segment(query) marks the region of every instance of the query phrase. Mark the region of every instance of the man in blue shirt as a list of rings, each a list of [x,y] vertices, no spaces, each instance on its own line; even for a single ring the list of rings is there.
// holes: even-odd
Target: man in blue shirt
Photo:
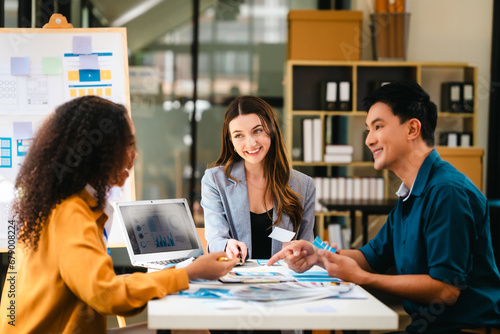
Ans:
[[[468,178],[442,159],[433,147],[437,115],[436,105],[429,100],[429,95],[415,82],[385,84],[364,100],[368,111],[366,122],[368,134],[365,142],[373,154],[375,170],[387,169],[394,172],[403,182],[397,193],[400,199],[376,237],[359,250],[340,250],[336,254],[315,248],[312,244],[302,241],[294,241],[270,259],[269,266],[281,258],[285,259],[290,268],[299,272],[308,270],[314,263],[324,267],[330,275],[368,287],[391,293],[403,298],[405,308],[413,320],[406,330],[411,333],[454,333],[464,329],[476,329],[482,327],[496,331],[500,326],[500,275],[494,260],[490,231],[489,211],[487,199]],[[390,267],[396,267],[397,275],[384,275]]]

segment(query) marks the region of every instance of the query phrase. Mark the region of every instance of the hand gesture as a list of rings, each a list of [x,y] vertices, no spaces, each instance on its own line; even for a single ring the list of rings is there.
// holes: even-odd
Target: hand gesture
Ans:
[[[225,252],[217,252],[200,256],[188,266],[185,269],[188,275],[189,279],[200,279],[215,280],[227,274],[234,267],[236,263],[236,259],[228,259]],[[222,258],[225,260],[218,260],[218,258]]]
[[[235,259],[241,258],[243,262],[246,258],[248,251],[246,244],[235,239],[229,239],[227,242],[225,251],[226,251],[227,256],[231,259],[237,258]]]
[[[317,263],[318,258],[316,254],[316,249],[310,242],[303,240],[297,240],[289,243],[285,244],[282,250],[271,257],[267,264],[269,266],[281,259],[283,259],[287,264],[289,268],[297,272],[303,272],[309,269]]]
[[[329,276],[339,278],[346,281],[354,282],[359,284],[361,278],[366,272],[358,264],[354,259],[350,257],[337,254],[331,252],[326,250],[318,250],[317,254],[324,267],[327,271]]]

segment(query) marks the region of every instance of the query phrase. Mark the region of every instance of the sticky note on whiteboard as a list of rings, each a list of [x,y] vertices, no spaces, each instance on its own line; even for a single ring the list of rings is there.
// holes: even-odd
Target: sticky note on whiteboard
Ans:
[[[42,57],[42,73],[45,75],[58,75],[62,74],[62,62],[61,57]]]
[[[11,57],[11,75],[15,76],[18,75],[29,75],[30,73],[30,61],[29,57]]]
[[[80,55],[79,57],[80,69],[98,70],[99,68],[98,55],[96,54],[93,54],[89,55]]]
[[[92,41],[91,36],[73,36],[73,54],[79,54],[77,55],[84,54],[91,54],[92,52]]]

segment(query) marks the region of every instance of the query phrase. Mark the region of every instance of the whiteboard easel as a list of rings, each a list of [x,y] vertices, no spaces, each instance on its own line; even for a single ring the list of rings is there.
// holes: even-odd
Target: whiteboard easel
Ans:
[[[87,95],[98,95],[125,106],[130,113],[130,99],[128,69],[128,54],[125,28],[72,28],[61,14],[54,14],[48,24],[42,28],[12,28],[0,29],[0,107],[0,144],[1,148],[0,165],[0,247],[6,247],[10,208],[13,197],[13,185],[20,166],[29,147],[29,141],[46,116],[52,112],[57,106],[76,97]],[[133,172],[123,188],[119,200],[135,200],[135,184]],[[114,226],[109,239],[112,244],[123,240],[122,232]],[[75,51],[89,46],[90,40],[91,52],[80,53]],[[82,41],[88,44],[81,46]]]

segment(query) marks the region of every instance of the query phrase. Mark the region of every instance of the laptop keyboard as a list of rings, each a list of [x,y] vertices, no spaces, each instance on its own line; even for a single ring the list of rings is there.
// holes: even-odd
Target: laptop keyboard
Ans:
[[[166,260],[152,261],[149,263],[160,265],[166,265],[174,263],[179,263],[188,259],[190,258],[186,257],[185,258],[181,258],[169,260]]]

